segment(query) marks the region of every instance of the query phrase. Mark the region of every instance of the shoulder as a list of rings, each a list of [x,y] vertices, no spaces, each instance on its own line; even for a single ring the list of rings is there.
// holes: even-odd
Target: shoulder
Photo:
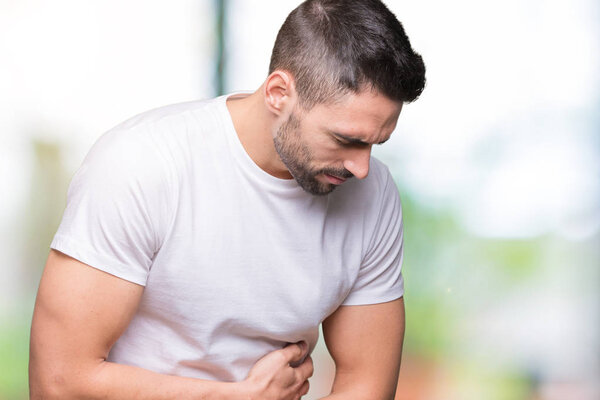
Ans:
[[[377,159],[371,158],[369,175],[365,179],[359,180],[354,178],[349,180],[329,195],[328,207],[351,224],[358,224],[368,231],[373,231],[383,216],[391,213],[401,213],[399,194],[393,178],[387,166]]]
[[[382,200],[391,189],[395,189],[395,185],[394,180],[387,166],[383,162],[371,156],[369,174],[364,180],[352,179],[343,185],[331,194],[336,198],[345,198],[354,199],[362,203],[377,204]]]
[[[159,174],[175,174],[183,159],[189,158],[190,149],[194,148],[195,141],[201,135],[206,140],[206,136],[198,133],[215,132],[214,127],[219,124],[218,107],[219,98],[191,101],[168,105],[146,111],[131,117],[102,134],[95,142],[84,160],[84,164],[97,164],[116,173],[137,172],[150,177]]]
[[[214,109],[219,102],[220,98],[198,100],[176,103],[154,108],[138,114],[124,121],[113,128],[113,130],[139,130],[166,123],[186,118],[195,114],[200,114],[208,112]]]
[[[375,157],[371,157],[370,166],[370,171],[369,176],[365,180],[366,185],[373,189],[380,190],[384,190],[388,189],[390,185],[394,186],[394,180],[390,172],[388,167],[382,162]]]

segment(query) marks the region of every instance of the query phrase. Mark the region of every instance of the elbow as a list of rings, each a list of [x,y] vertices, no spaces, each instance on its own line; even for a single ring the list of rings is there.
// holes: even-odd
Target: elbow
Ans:
[[[30,400],[52,400],[65,399],[69,398],[63,392],[60,388],[51,386],[33,384],[30,384]]]
[[[65,390],[61,386],[42,379],[30,377],[29,384],[30,400],[40,400],[44,399],[51,400],[65,398]]]
[[[89,387],[81,380],[85,377],[73,370],[46,366],[38,366],[34,364],[30,364],[29,375],[29,382],[30,400],[72,400],[85,398],[90,399],[90,393],[86,393],[82,388]]]
[[[98,384],[95,380],[95,374],[99,371],[97,367],[103,363],[85,362],[73,357],[63,357],[60,351],[48,351],[53,347],[49,345],[43,346],[33,339],[30,346],[29,369],[29,400],[62,400],[91,399],[98,398]]]
[[[63,374],[59,373],[56,371],[49,371],[39,372],[35,371],[35,368],[30,368],[29,388],[30,392],[30,400],[43,400],[74,399],[75,398],[72,388],[69,387],[67,377]]]

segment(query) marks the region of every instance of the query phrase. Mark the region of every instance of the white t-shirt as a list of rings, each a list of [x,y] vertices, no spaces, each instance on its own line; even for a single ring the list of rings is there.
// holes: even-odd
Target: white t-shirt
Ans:
[[[351,179],[326,196],[314,196],[303,191],[294,180],[277,179],[259,168],[247,154],[238,138],[225,103],[226,97],[178,104],[140,114],[99,137],[71,181],[64,217],[50,247],[117,277],[145,286],[139,309],[108,355],[112,362],[138,366],[162,373],[224,381],[242,381],[256,361],[267,353],[291,342],[306,340],[312,349],[318,340],[318,325],[341,305],[371,304],[395,300],[403,295],[402,262],[402,217],[398,191],[385,165],[372,158],[369,176],[363,180]]]

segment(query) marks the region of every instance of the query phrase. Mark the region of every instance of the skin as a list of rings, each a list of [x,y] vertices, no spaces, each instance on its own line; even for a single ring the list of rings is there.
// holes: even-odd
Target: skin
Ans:
[[[300,108],[291,75],[283,71],[274,71],[254,94],[245,97],[239,96],[228,100],[227,104],[240,140],[245,149],[256,164],[271,175],[284,179],[293,179],[293,174],[285,159],[277,150],[276,141],[283,142],[282,147],[288,147],[287,153],[292,158],[300,159],[301,167],[318,182],[321,194],[326,194],[336,187],[321,170],[342,178],[349,175],[363,180],[368,174],[371,149],[373,144],[380,144],[388,140],[395,127],[402,107],[402,103],[391,100],[377,92],[366,90],[358,94],[349,94],[332,104],[320,104],[307,111]]]
[[[324,338],[328,349],[335,363],[336,371],[331,394],[323,399],[330,400],[377,399],[394,400],[401,359],[405,325],[404,300],[401,298],[390,302],[370,305],[352,306],[342,306],[326,319],[323,323]]]
[[[37,295],[32,325],[30,351],[30,399],[193,399],[296,400],[309,391],[308,378],[314,373],[310,356],[297,367],[290,367],[303,358],[307,350],[306,344],[293,344],[266,355],[254,365],[243,382],[227,383],[164,375],[141,368],[106,362],[110,349],[129,324],[139,304],[144,288],[91,267],[55,250],[50,251]],[[242,145],[257,165],[270,174],[281,179],[293,179],[293,174],[303,174],[309,183],[303,188],[315,194],[326,194],[342,183],[341,177],[365,178],[368,174],[371,147],[388,139],[396,124],[402,105],[372,91],[348,95],[333,104],[318,105],[310,110],[300,109],[292,77],[284,71],[274,71],[254,94],[228,99],[227,104]],[[329,399],[393,399],[400,362],[404,330],[404,302],[399,299],[392,302],[362,306],[342,306],[324,321],[323,330],[327,346],[336,364],[335,381]]]
[[[289,154],[303,160],[300,164],[306,174],[314,176],[319,194],[330,193],[341,182],[333,183],[322,171],[335,171],[334,176],[343,177],[347,172],[357,179],[367,178],[372,145],[386,142],[395,128],[403,103],[394,101],[376,92],[366,90],[356,94],[348,94],[334,103],[317,105],[310,110],[303,110],[299,107],[293,77],[285,71],[274,71],[256,92],[246,97],[240,96],[228,100],[227,104],[240,140],[248,153],[258,166],[272,175],[284,179],[293,179],[293,174],[273,142],[278,139],[292,142]],[[323,322],[323,332],[327,347],[336,365],[336,374],[331,394],[324,399],[330,400],[375,399],[394,399],[400,365],[405,326],[404,302],[401,298],[391,302],[359,306],[341,306]]]
[[[108,274],[84,264],[58,251],[51,250],[42,277],[35,306],[31,334],[29,374],[31,399],[124,399],[184,399],[297,400],[309,390],[307,379],[312,375],[313,367],[310,357],[294,369],[288,365],[302,359],[307,350],[306,344],[294,344],[268,354],[254,365],[245,381],[233,383],[217,382],[159,374],[145,369],[106,362],[109,350],[128,325],[136,310],[143,292],[143,287]]]

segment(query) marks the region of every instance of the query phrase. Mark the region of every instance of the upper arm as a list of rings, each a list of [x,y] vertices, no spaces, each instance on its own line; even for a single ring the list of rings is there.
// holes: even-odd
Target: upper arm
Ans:
[[[143,286],[129,282],[84,264],[75,259],[55,250],[51,249],[42,277],[36,301],[31,331],[30,356],[30,385],[33,393],[42,386],[47,387],[60,382],[76,383],[75,375],[85,375],[86,370],[95,368],[107,357],[109,350],[128,325],[138,306],[143,290]]]
[[[393,398],[398,378],[404,333],[405,319],[403,297],[393,301],[377,304],[353,306],[341,306],[323,322],[323,330],[325,342],[336,366],[336,373],[332,393],[352,391],[359,398],[379,399],[384,400]]]

